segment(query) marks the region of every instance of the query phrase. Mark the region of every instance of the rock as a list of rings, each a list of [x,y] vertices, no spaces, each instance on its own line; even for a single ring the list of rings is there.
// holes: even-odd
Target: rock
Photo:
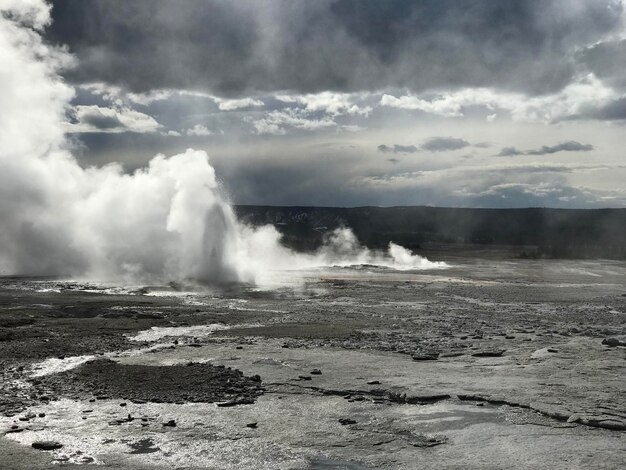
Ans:
[[[29,425],[31,426],[27,426],[25,429],[29,431],[33,431],[36,432],[44,430],[46,427],[43,425]]]
[[[321,375],[322,373],[320,369],[314,369],[310,371],[310,374],[313,375]]]
[[[575,423],[580,421],[581,420],[581,416],[580,415],[575,413],[576,414],[573,414],[568,418],[566,422],[569,423]]]
[[[163,424],[164,427],[175,427],[177,426],[175,420],[172,419],[164,423]]]
[[[63,447],[63,444],[60,443],[55,441],[36,441],[32,443],[32,447],[39,450],[54,450],[59,449]]]
[[[591,424],[602,428],[621,431],[626,431],[626,421],[620,421],[612,419],[608,419],[606,420],[601,420],[592,422]]]
[[[623,342],[616,338],[605,338],[602,342],[602,344],[611,347],[626,346],[626,342]]]
[[[300,375],[297,377],[301,380],[303,380],[308,381],[313,379],[311,378],[313,377],[304,375]]]
[[[349,425],[358,423],[354,420],[349,418],[342,418],[337,421],[342,425]]]
[[[547,352],[552,353],[557,353],[558,351],[558,349],[552,348],[547,348]]]
[[[368,385],[377,385],[381,383],[379,380],[372,380],[367,382]]]
[[[450,399],[450,395],[446,394],[433,394],[429,395],[425,395],[407,396],[404,401],[409,404],[428,404],[435,403],[439,401]]]
[[[433,436],[417,435],[412,443],[413,447],[432,447],[447,443],[448,439],[444,436]]]
[[[128,414],[127,418],[121,418],[110,421],[109,420],[109,425],[118,426],[125,423],[130,422],[131,422],[135,419],[129,414]]]
[[[215,405],[218,407],[230,407],[239,405],[250,404],[254,404],[254,399],[247,397],[243,397],[241,398],[235,399],[224,402],[218,403]]]
[[[505,350],[487,350],[485,351],[481,351],[473,353],[472,352],[472,356],[477,357],[500,357],[504,354]]]
[[[118,406],[122,407],[126,407],[127,405],[127,403],[123,402]]]
[[[436,353],[421,353],[412,356],[412,359],[416,361],[420,361],[437,360],[440,354]]]
[[[462,356],[464,354],[461,352],[449,352],[445,353],[440,354],[440,358],[449,358]]]
[[[406,393],[401,394],[393,392],[389,392],[387,396],[388,400],[394,403],[405,403],[406,401]]]
[[[43,413],[39,413],[38,416],[38,417],[42,418],[46,416],[46,414],[42,412]]]
[[[246,424],[246,427],[253,429],[256,429],[258,424],[257,422],[254,422]]]

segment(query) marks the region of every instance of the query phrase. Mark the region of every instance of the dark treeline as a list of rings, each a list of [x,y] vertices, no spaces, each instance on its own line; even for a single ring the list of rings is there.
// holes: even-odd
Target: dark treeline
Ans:
[[[283,235],[283,243],[292,248],[303,251],[315,249],[323,242],[324,233],[341,226],[351,227],[362,243],[371,248],[384,248],[391,241],[417,251],[426,244],[473,245],[507,245],[520,247],[519,255],[523,257],[626,259],[626,209],[601,209],[585,210],[534,208],[522,209],[485,209],[418,207],[393,207],[389,208],[371,207],[345,208],[310,207],[236,206],[236,212],[243,221],[253,225],[274,224]]]

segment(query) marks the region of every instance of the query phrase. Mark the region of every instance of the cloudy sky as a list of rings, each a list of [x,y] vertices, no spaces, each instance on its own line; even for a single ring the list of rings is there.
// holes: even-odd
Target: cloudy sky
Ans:
[[[45,32],[48,42],[66,45],[76,60],[63,74],[76,91],[66,122],[75,153],[84,167],[120,161],[129,172],[146,164],[156,153],[174,154],[190,147],[207,151],[225,188],[235,203],[248,204],[356,206],[361,205],[425,205],[483,207],[626,207],[626,7],[620,0],[386,0],[266,0],[262,1],[202,0],[58,0],[53,2],[52,24]]]

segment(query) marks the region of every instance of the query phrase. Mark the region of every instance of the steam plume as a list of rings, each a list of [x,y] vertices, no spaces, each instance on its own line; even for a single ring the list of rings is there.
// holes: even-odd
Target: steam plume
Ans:
[[[65,115],[74,92],[58,74],[74,60],[65,50],[50,46],[42,40],[40,32],[50,21],[50,7],[42,0],[0,0],[0,195],[0,273],[71,275],[110,280],[159,280],[192,278],[209,283],[238,282],[263,282],[266,273],[274,269],[289,269],[327,264],[373,263],[406,268],[435,267],[423,258],[416,257],[402,247],[391,245],[389,255],[376,254],[362,248],[350,230],[339,230],[331,236],[329,244],[313,255],[297,255],[280,245],[280,235],[273,227],[251,228],[238,223],[230,206],[222,194],[206,152],[194,150],[168,157],[156,155],[145,168],[126,175],[119,164],[82,169],[68,149],[64,133]]]

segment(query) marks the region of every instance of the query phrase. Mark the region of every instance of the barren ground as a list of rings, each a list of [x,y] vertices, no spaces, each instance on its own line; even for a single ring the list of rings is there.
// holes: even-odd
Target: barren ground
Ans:
[[[481,258],[456,256],[447,270],[401,272],[369,267],[325,270],[282,276],[291,282],[285,287],[262,291],[246,287],[207,291],[184,286],[124,288],[46,279],[4,278],[0,280],[0,431],[0,468],[25,469],[101,464],[98,468],[279,468],[283,469],[454,468],[625,468],[626,456],[626,263],[607,261],[506,260],[493,256]],[[52,450],[36,450],[31,444],[44,441],[59,444]]]

